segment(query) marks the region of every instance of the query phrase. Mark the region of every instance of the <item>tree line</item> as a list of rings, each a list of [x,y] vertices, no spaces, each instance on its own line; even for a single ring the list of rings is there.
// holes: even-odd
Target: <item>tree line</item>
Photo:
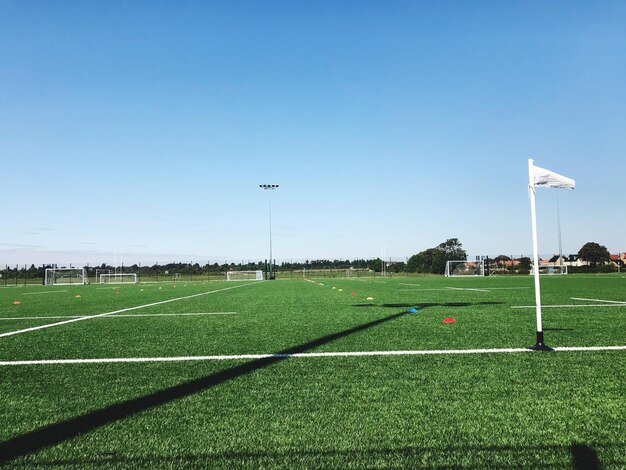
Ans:
[[[450,238],[436,246],[422,251],[410,257],[407,262],[386,262],[386,271],[392,273],[402,272],[432,274],[444,274],[447,261],[467,260],[467,254],[458,238]],[[140,273],[145,276],[168,275],[196,275],[224,273],[228,271],[254,271],[259,270],[266,271],[268,267],[265,261],[242,261],[238,263],[207,263],[203,265],[197,263],[174,263],[146,265],[133,264],[120,268],[123,273]],[[382,272],[383,262],[379,257],[371,259],[324,259],[282,262],[274,266],[274,271],[284,271],[357,269]],[[580,259],[588,262],[591,269],[601,269],[610,259],[610,253],[606,247],[595,242],[589,242],[584,244],[578,252]],[[45,277],[45,269],[54,267],[49,264],[38,266],[33,265],[7,266],[0,273],[6,278],[36,279]],[[532,261],[527,257],[518,257],[516,265],[505,263],[513,259],[505,255],[499,255],[491,260],[497,265],[505,266],[510,273],[529,274]],[[94,277],[96,269],[115,272],[117,267],[104,263],[98,266],[80,266],[87,269],[87,274]],[[623,266],[623,261],[618,259],[617,264]],[[119,266],[116,272],[121,272]]]

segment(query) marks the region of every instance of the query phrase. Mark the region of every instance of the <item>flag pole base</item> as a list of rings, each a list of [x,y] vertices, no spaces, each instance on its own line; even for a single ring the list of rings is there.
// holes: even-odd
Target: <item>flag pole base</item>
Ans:
[[[530,348],[531,350],[538,351],[554,351],[554,349],[544,344],[543,331],[537,331],[537,340],[535,345]]]

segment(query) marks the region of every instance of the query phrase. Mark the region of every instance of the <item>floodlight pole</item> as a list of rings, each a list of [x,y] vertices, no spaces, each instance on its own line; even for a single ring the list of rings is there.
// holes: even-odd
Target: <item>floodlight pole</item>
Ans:
[[[270,261],[269,268],[269,273],[268,277],[270,280],[274,279],[273,269],[272,238],[272,228],[271,205],[271,192],[280,186],[277,184],[262,184],[258,186],[264,190],[268,190],[268,197],[269,219],[269,242],[270,256],[269,263]]]

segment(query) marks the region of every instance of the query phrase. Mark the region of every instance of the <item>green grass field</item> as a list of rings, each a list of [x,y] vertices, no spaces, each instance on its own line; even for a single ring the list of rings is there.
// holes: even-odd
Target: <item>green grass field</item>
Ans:
[[[488,352],[441,354],[442,350],[474,350],[530,347],[535,341],[535,311],[534,299],[531,276],[484,278],[392,278],[285,280],[270,282],[196,282],[103,286],[7,287],[0,290],[0,465],[37,468],[97,467],[124,468],[239,467],[334,468],[626,468],[626,350],[558,350],[554,352]],[[544,328],[547,344],[556,348],[626,346],[626,278],[620,275],[543,277]],[[376,351],[376,355],[308,355],[312,353],[349,353]],[[138,359],[133,362],[92,361],[111,358]],[[92,360],[84,362],[45,362],[66,359]],[[457,323],[442,323],[445,317],[454,317]],[[43,329],[27,329],[63,322]],[[82,320],[77,318],[115,312]]]

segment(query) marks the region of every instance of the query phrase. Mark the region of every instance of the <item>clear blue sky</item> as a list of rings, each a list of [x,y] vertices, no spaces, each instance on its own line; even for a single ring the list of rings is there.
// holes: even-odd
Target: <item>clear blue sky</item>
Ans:
[[[122,251],[125,262],[182,260],[261,259],[268,257],[267,195],[258,188],[259,183],[280,183],[273,197],[274,256],[279,259],[379,257],[405,257],[457,236],[471,255],[531,253],[530,219],[527,192],[527,159],[577,180],[576,191],[559,191],[564,252],[576,252],[588,240],[606,245],[611,252],[626,251],[624,206],[626,179],[626,3],[622,1],[453,2],[249,1],[197,2],[0,1],[0,6],[0,127],[1,197],[0,264],[56,262],[114,262],[113,252]],[[556,190],[541,190],[538,197],[541,254],[557,253]]]

